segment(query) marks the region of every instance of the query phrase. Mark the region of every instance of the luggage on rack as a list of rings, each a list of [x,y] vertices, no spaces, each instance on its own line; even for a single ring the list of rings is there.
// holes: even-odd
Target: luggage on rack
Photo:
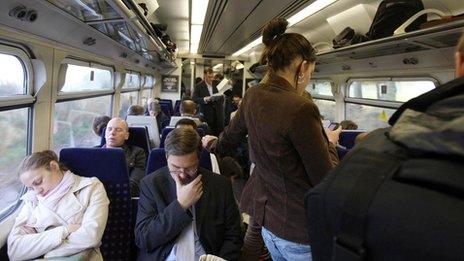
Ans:
[[[413,15],[424,9],[423,4],[421,0],[383,0],[380,4],[373,20],[373,22],[366,36],[371,40],[392,36],[394,31]],[[423,15],[406,28],[406,32],[413,31],[419,29],[421,24],[427,22],[427,16]]]
[[[335,49],[355,44],[363,42],[368,40],[366,36],[357,33],[350,27],[346,27],[343,31],[338,34],[333,40],[333,48]]]

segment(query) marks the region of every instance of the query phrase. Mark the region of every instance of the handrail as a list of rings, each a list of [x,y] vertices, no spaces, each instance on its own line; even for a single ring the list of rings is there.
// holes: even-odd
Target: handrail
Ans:
[[[405,29],[416,20],[421,16],[427,14],[435,14],[439,16],[441,18],[447,15],[443,12],[437,9],[426,9],[420,11],[411,17],[407,20],[399,27],[394,31],[393,35],[397,35],[405,33]]]

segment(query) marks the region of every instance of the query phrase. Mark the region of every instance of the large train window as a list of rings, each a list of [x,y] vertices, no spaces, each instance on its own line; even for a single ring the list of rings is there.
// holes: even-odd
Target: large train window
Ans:
[[[93,132],[92,125],[94,118],[101,115],[111,115],[111,104],[112,98],[109,94],[105,96],[60,102],[55,103],[53,136],[53,150],[58,151],[66,147],[92,147],[100,144],[100,137]]]
[[[146,75],[145,77],[145,81],[143,86],[143,90],[141,91],[142,103],[145,106],[147,103],[148,99],[152,97],[152,89],[154,85],[154,77],[149,75]]]
[[[125,118],[127,113],[127,109],[132,105],[134,105],[138,104],[138,91],[135,91],[131,92],[127,92],[121,93],[120,100],[120,110],[119,117],[124,118]]]
[[[387,78],[389,79],[360,79],[350,80],[348,84],[345,101],[345,119],[354,121],[358,125],[360,129],[371,130],[388,126],[388,120],[391,116],[401,104],[430,90],[435,89],[436,82],[432,79],[428,78],[404,79]]]
[[[20,49],[9,46],[4,46],[0,45],[0,68],[2,68],[0,75],[0,128],[2,131],[2,140],[0,144],[0,212],[2,212],[0,219],[15,208],[14,203],[18,200],[22,186],[17,177],[16,171],[22,159],[31,152],[31,125],[32,117],[31,113],[34,100],[31,89],[32,85],[32,67],[28,55]]]
[[[59,92],[75,92],[90,91],[109,90],[113,89],[113,77],[112,68],[100,65],[76,61],[62,63],[61,72],[65,76],[64,83]]]
[[[59,77],[60,81],[58,91],[57,101],[54,107],[53,144],[53,149],[57,152],[63,148],[68,147],[91,147],[100,144],[100,137],[93,133],[92,124],[95,117],[101,115],[111,115],[112,101],[112,95],[114,92],[114,71],[112,67],[86,62],[67,59],[61,66]]]
[[[333,82],[329,80],[322,80],[316,79],[318,80],[311,80],[306,89],[312,96],[315,103],[318,107],[322,117],[327,120],[335,121],[335,100],[332,91]]]
[[[122,87],[122,89],[129,89],[136,88],[140,88],[141,81],[141,77],[140,74],[133,72],[126,71],[125,74],[125,78],[124,83]]]

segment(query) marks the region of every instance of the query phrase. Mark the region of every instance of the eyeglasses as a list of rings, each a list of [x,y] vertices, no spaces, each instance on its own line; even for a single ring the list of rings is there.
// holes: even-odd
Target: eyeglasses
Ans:
[[[182,173],[184,173],[188,175],[192,175],[196,174],[196,173],[198,170],[199,169],[195,167],[195,168],[180,169],[170,170],[168,171],[172,174],[178,175]]]

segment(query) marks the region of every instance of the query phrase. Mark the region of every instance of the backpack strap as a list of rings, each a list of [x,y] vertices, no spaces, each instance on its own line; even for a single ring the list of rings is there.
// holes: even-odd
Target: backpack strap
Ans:
[[[389,154],[376,152],[368,149],[362,148],[355,153],[350,159],[350,164],[346,164],[343,170],[344,173],[359,173],[344,205],[342,216],[341,233],[334,237],[333,242],[332,261],[360,261],[365,259],[366,253],[364,246],[367,216],[370,205],[383,182],[389,179],[398,169],[401,164],[400,158],[395,157]]]

